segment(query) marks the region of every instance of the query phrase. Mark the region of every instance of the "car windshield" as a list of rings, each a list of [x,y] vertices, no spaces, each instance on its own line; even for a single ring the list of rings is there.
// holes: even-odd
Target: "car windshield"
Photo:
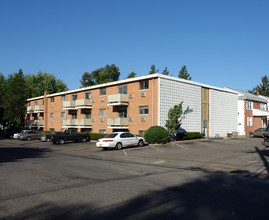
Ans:
[[[106,138],[114,138],[119,134],[117,133],[112,133],[110,134],[105,137]]]

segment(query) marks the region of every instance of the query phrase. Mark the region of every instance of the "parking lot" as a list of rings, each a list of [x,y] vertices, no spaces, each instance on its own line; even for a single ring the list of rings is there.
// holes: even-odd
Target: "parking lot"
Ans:
[[[144,219],[168,217],[180,217],[184,219],[217,218],[241,219],[246,216],[250,219],[263,219],[268,206],[264,205],[269,199],[267,195],[269,166],[268,161],[269,151],[264,148],[259,138],[239,138],[233,139],[203,140],[175,142],[164,145],[147,145],[143,147],[133,147],[120,150],[103,150],[96,147],[95,142],[81,143],[69,143],[62,145],[54,145],[48,142],[30,141],[24,141],[5,139],[0,139],[0,218],[15,219],[19,218],[26,219],[64,219],[91,218],[100,219],[115,217],[122,219],[135,218]],[[247,195],[251,195],[251,200],[247,200]]]

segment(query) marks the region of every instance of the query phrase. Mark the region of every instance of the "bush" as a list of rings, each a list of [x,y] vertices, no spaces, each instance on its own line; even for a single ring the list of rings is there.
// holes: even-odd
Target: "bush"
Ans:
[[[97,140],[105,137],[106,135],[107,137],[107,134],[101,133],[89,133],[91,141],[92,140]]]
[[[177,140],[184,140],[199,139],[204,138],[204,134],[203,133],[195,132],[185,132],[187,133],[183,133],[177,134]]]
[[[144,137],[149,144],[153,144],[157,143],[157,144],[161,143],[164,144],[168,142],[169,140],[169,132],[164,128],[160,126],[153,126],[151,127],[145,131]]]

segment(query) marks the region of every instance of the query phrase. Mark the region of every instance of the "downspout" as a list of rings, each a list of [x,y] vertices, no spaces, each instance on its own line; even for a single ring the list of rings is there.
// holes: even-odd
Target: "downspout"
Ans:
[[[154,78],[153,80],[152,93],[152,126],[154,126]]]

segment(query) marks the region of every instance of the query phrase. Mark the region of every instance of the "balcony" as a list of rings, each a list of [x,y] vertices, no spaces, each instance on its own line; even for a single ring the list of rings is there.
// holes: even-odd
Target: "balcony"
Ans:
[[[28,106],[27,109],[27,113],[33,113],[44,112],[44,105],[36,105],[34,106]]]
[[[119,94],[121,93],[118,94],[108,95],[108,106],[119,106],[123,105],[126,106],[129,104],[128,101],[129,103],[128,98],[128,94]]]
[[[63,109],[67,110],[72,109],[70,110],[75,109],[75,102],[77,101],[63,101],[62,105],[63,103]]]
[[[63,119],[62,125],[65,126],[77,126],[78,124],[77,123],[77,119],[65,119],[64,121]]]
[[[30,120],[26,121],[27,128],[28,127],[43,127],[44,125],[44,120]]]
[[[79,99],[75,101],[75,106],[77,109],[82,108],[84,109],[87,108],[85,109],[90,108],[91,110],[92,106],[92,100],[88,99]]]
[[[63,119],[62,125],[65,127],[71,127],[78,128],[91,127],[92,125],[92,119],[65,119],[64,121]]]
[[[112,127],[113,128],[117,127],[124,128],[128,128],[129,126],[128,118],[122,118],[118,117],[116,118],[109,118],[107,119],[107,123],[108,127]]]
[[[78,126],[91,126],[92,124],[92,119],[76,119],[77,121]]]

